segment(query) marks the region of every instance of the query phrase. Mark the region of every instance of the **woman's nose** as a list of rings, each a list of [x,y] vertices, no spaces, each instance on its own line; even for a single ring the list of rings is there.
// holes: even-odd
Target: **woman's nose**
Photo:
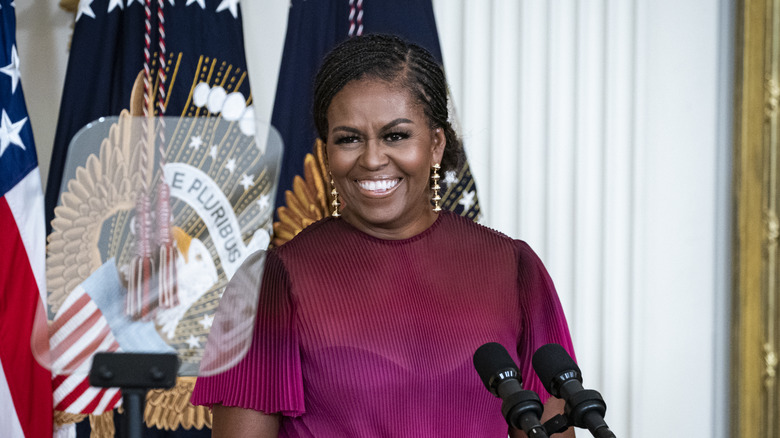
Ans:
[[[382,145],[380,139],[373,138],[368,140],[360,161],[363,166],[368,169],[378,169],[387,164],[388,158],[385,153]]]

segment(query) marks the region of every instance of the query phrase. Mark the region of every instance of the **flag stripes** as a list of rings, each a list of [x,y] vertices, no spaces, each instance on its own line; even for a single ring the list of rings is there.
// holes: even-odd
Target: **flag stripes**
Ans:
[[[119,406],[121,399],[121,392],[117,389],[109,389],[90,387],[88,380],[88,375],[91,359],[96,352],[108,352],[119,351],[119,344],[111,333],[107,320],[83,287],[79,286],[69,295],[56,314],[50,326],[50,346],[54,360],[52,369],[69,374],[56,375],[53,380],[54,396],[54,405],[56,410],[77,414],[99,414]]]
[[[12,405],[3,405],[3,412],[0,416],[0,426],[5,430],[14,431],[18,423],[23,433],[9,436],[30,437],[51,436],[52,430],[50,372],[38,363],[31,350],[31,341],[36,312],[43,312],[43,306],[21,234],[17,226],[17,219],[5,197],[0,197],[0,264],[0,333],[0,362],[11,399]],[[36,171],[27,176],[39,175]]]

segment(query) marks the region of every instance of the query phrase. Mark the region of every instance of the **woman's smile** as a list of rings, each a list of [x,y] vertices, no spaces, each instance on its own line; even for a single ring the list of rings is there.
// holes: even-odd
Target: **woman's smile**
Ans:
[[[392,193],[401,181],[401,178],[383,178],[381,179],[373,179],[357,180],[357,183],[363,191],[369,196],[378,196],[382,197]]]

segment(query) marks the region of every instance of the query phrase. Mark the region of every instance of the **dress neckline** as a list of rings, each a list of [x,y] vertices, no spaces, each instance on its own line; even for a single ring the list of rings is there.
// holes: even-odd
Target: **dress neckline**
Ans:
[[[443,211],[438,213],[437,217],[431,225],[420,233],[410,237],[402,239],[384,239],[369,234],[359,229],[341,218],[330,217],[331,219],[340,223],[346,228],[365,239],[371,241],[388,245],[402,245],[414,242],[421,239],[425,238],[437,229],[442,221],[443,216],[451,212]]]

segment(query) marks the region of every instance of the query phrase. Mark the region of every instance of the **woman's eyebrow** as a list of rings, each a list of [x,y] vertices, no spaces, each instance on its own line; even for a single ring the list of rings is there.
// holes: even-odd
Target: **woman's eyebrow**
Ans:
[[[333,132],[340,131],[344,131],[358,134],[361,132],[357,129],[352,127],[346,126],[337,126],[332,129]]]
[[[408,123],[412,123],[413,124],[414,122],[408,119],[404,118],[398,118],[390,122],[383,127],[383,130],[386,130],[396,126],[400,124]]]
[[[382,127],[382,130],[387,130],[392,128],[398,125],[408,123],[413,124],[414,122],[412,120],[404,118],[398,118],[393,120]],[[358,134],[362,132],[355,128],[348,126],[345,125],[341,126],[337,126],[332,129],[332,132],[341,131],[356,133]]]

